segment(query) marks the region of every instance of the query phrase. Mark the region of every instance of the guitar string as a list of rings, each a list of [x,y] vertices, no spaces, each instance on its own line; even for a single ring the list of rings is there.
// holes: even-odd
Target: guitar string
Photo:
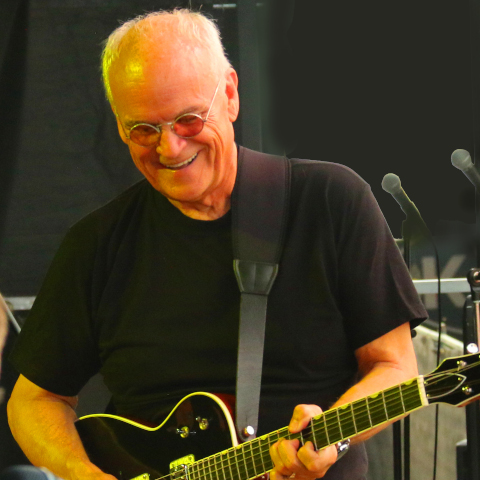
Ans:
[[[218,475],[219,472],[223,472],[223,476],[225,480],[224,470],[227,466],[232,474],[232,467],[236,468],[239,478],[242,478],[243,474],[249,475],[248,471],[248,467],[253,468],[255,473],[252,477],[248,476],[248,478],[254,478],[259,475],[256,471],[256,465],[255,456],[258,456],[258,452],[262,456],[265,452],[269,452],[270,445],[277,441],[279,437],[285,433],[285,437],[294,438],[300,437],[300,433],[296,434],[291,434],[288,432],[288,428],[284,428],[261,437],[245,444],[243,444],[238,448],[227,450],[227,454],[223,459],[221,454],[217,454],[200,460],[191,466],[192,467],[190,472],[192,477],[193,478],[204,475],[202,476],[207,479],[210,475],[210,479],[216,478],[221,479],[221,475]],[[239,468],[237,451],[250,445],[251,446],[253,442],[259,443],[260,439],[260,445],[252,448],[258,450],[257,454],[254,453],[253,466],[251,462],[246,463],[244,457],[245,469]],[[326,421],[327,428],[338,425],[337,421],[328,423],[329,417]],[[313,435],[311,433],[303,434],[303,436],[309,441]],[[234,463],[229,461],[233,459],[229,456],[229,452],[234,454],[235,459]],[[159,478],[174,477],[174,474],[170,474]],[[267,441],[267,446],[261,444],[261,440]],[[269,455],[266,459],[269,462],[271,462]],[[262,459],[262,465],[258,464],[259,468],[264,465]],[[214,468],[212,469],[211,460],[214,464]],[[381,410],[385,410],[383,406],[380,406]],[[412,386],[407,386],[410,391]],[[416,391],[416,386],[414,383],[413,386]],[[209,463],[206,467],[205,465],[208,460]],[[276,435],[276,438],[270,438]]]
[[[226,456],[219,454],[200,460],[191,466],[196,469],[191,471],[193,477],[197,474],[205,473],[204,477],[212,476],[227,467],[232,471],[231,466],[237,469],[241,479],[244,472],[248,475],[250,469],[256,473],[250,478],[254,478],[259,475],[257,472],[257,466],[262,469],[262,473],[266,472],[263,470],[265,453],[269,453],[269,448],[281,435],[285,433],[287,438],[297,438],[301,437],[301,433],[293,434],[288,433],[288,427],[263,436],[250,442],[245,443],[236,448],[232,449],[226,451]],[[331,413],[337,410],[329,411],[331,418],[326,418],[326,428],[331,430],[334,425],[338,429],[338,420],[333,419],[333,416],[337,419],[337,415],[332,416]],[[403,386],[409,390],[403,393],[408,395],[409,392],[415,393],[419,390],[415,382],[411,385]],[[312,432],[302,433],[306,441],[311,441],[314,436]],[[348,410],[344,412],[339,410],[339,415],[350,420],[351,414]],[[243,450],[250,448],[252,460],[246,458]],[[372,424],[369,420],[370,426],[360,431],[368,430],[371,426],[378,425],[378,423]],[[239,465],[238,460],[239,456],[245,465]],[[378,410],[385,410],[384,405],[379,405]],[[398,417],[404,413],[403,409],[397,413]],[[364,415],[366,417],[368,417],[368,411],[365,409]],[[385,421],[391,417],[384,415]],[[270,459],[269,455],[265,460],[269,463]],[[393,387],[393,390],[399,390],[399,387]],[[214,463],[213,471],[211,463],[212,459]],[[306,430],[312,430],[308,426]],[[376,412],[370,410],[371,414]],[[392,392],[391,396],[396,392]],[[343,421],[340,418],[340,423]],[[260,462],[257,461],[260,457]],[[216,468],[217,465],[221,468]],[[274,436],[275,438],[268,438]]]
[[[263,460],[264,454],[269,452],[269,448],[281,435],[285,433],[287,438],[299,438],[301,433],[295,434],[289,434],[288,429],[285,428],[261,437],[250,442],[245,443],[234,449],[227,450],[226,455],[217,454],[213,456],[202,459],[191,466],[196,470],[191,469],[192,478],[195,478],[195,474],[206,477],[206,478],[215,476],[226,467],[228,467],[232,473],[232,466],[237,470],[240,479],[244,473],[248,475],[251,468],[255,473],[253,476],[248,478],[254,478],[258,475],[256,467],[262,468],[262,473],[264,473],[264,462]],[[327,429],[338,425],[338,421],[336,420],[328,422],[333,419],[332,414],[330,418],[326,418],[326,423]],[[249,447],[250,447],[253,459],[245,461],[245,453],[240,451],[240,448],[244,450]],[[410,391],[418,390],[415,382],[411,385],[403,386]],[[305,438],[310,442],[313,435],[310,431],[309,433],[302,433]],[[340,412],[339,415],[345,417],[347,413],[349,418],[351,416],[350,411]],[[239,455],[246,467],[239,465],[238,460]],[[383,412],[385,409],[383,405],[378,405]],[[402,408],[402,411],[398,412],[398,416],[404,413]],[[399,390],[399,387],[394,387],[393,390]],[[271,461],[268,454],[267,462]],[[212,460],[214,464],[213,469],[211,464]],[[260,456],[261,463],[257,461]],[[391,392],[391,396],[396,392]],[[409,392],[403,392],[408,395]],[[385,417],[389,419],[394,417]],[[233,458],[229,453],[233,454]],[[367,411],[364,412],[368,415]],[[332,411],[329,412],[331,415]]]
[[[263,459],[265,454],[269,452],[270,446],[278,440],[283,434],[287,434],[282,438],[298,439],[302,436],[307,441],[311,441],[315,434],[311,432],[312,428],[311,425],[304,430],[310,430],[305,433],[289,434],[287,426],[281,429],[263,436],[234,448],[227,450],[224,459],[221,454],[216,454],[200,460],[191,465],[192,478],[196,474],[201,476],[203,472],[205,478],[212,477],[221,478],[217,473],[224,470],[225,466],[229,468],[232,473],[232,466],[237,470],[240,479],[243,473],[249,474],[249,468],[255,472],[254,476],[249,478],[254,478],[258,476],[256,467],[263,468],[265,463]],[[350,410],[338,408],[325,412],[320,418],[316,419],[317,423],[323,420],[325,430],[332,429],[342,423],[342,419],[334,420],[337,410],[340,416],[349,417],[353,417],[353,423],[357,422],[357,415]],[[401,390],[402,386],[406,389],[402,393],[405,401],[405,395],[411,397],[411,393],[415,394],[419,391],[416,381],[410,385],[404,385],[394,387],[383,392],[386,403],[394,396],[399,398],[398,394]],[[364,403],[367,408],[359,414],[368,417],[369,413],[374,416],[378,412],[387,410],[387,405],[384,406],[381,404],[370,409],[366,398],[370,399],[373,397],[368,397],[352,402],[351,405]],[[439,374],[433,373],[423,376],[430,381],[429,386],[434,385],[442,381],[441,372]],[[250,447],[252,460],[245,459],[245,452],[240,452],[240,450]],[[480,363],[480,361],[462,368],[462,371],[477,367]],[[243,455],[243,462],[245,466],[240,468],[238,461],[238,457]],[[171,473],[154,480],[162,480],[169,477],[174,478],[174,474]],[[448,369],[446,373],[458,373],[458,369]],[[269,455],[264,459],[268,462],[271,462]],[[261,463],[256,462],[260,456]],[[234,456],[233,463],[230,453]],[[214,463],[212,471],[211,460]],[[360,433],[365,430],[361,430],[355,433]],[[386,418],[389,419],[394,418],[394,416]],[[475,380],[475,384],[480,383]],[[401,416],[402,412],[397,415]]]

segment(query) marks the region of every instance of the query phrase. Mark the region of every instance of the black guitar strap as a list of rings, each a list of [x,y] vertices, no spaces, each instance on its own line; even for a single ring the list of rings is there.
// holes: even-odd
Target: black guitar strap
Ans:
[[[265,154],[239,147],[237,179],[232,196],[232,231],[235,275],[241,292],[240,317],[236,394],[236,421],[238,433],[242,440],[253,438],[257,432],[267,304],[268,295],[275,280],[282,251],[288,213],[290,186],[290,163],[287,158]]]

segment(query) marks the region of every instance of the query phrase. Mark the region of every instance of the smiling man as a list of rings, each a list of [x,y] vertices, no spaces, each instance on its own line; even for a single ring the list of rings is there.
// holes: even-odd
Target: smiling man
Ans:
[[[43,465],[65,479],[111,479],[89,460],[74,427],[76,396],[87,380],[100,370],[111,393],[114,413],[159,423],[182,397],[196,391],[234,394],[240,296],[232,267],[231,196],[236,183],[237,159],[244,150],[234,142],[233,124],[239,112],[238,77],[226,58],[214,23],[198,13],[179,10],[149,14],[126,23],[110,35],[103,56],[104,82],[121,138],[129,148],[134,163],[146,178],[70,229],[53,263],[11,358],[21,375],[9,403],[9,421],[15,437],[34,465]],[[368,185],[349,169],[335,164],[291,159],[292,181],[289,218],[280,272],[269,298],[258,435],[289,425],[291,432],[298,432],[322,409],[356,400],[416,375],[416,364],[409,331],[427,316]],[[335,445],[317,452],[310,441],[300,448],[298,440],[282,440],[271,446],[272,480],[289,477],[364,480],[367,464],[361,440],[371,433],[355,440],[349,452],[338,463]]]

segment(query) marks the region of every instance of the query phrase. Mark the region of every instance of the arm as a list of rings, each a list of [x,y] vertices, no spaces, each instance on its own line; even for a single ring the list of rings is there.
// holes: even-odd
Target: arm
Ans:
[[[416,359],[411,339],[410,326],[407,322],[375,340],[359,348],[355,352],[361,380],[338,399],[332,408],[356,400],[407,380],[418,375]],[[294,473],[296,478],[314,479],[323,477],[328,469],[336,460],[337,455],[334,445],[316,453],[311,442],[307,442],[300,450],[298,440],[281,440],[271,447],[271,454],[275,467],[271,474],[271,480],[282,480]],[[307,426],[312,416],[318,415],[322,410],[316,405],[300,405],[295,408],[289,428],[292,433],[299,432]],[[386,427],[388,423],[355,437],[352,441],[363,441]]]
[[[9,424],[14,437],[30,461],[37,466],[44,466],[60,477],[66,480],[86,480],[90,479],[105,480],[114,480],[112,476],[105,474],[98,468],[90,462],[75,428],[74,423],[77,417],[74,410],[78,402],[77,397],[67,397],[54,394],[37,386],[21,375],[15,386],[8,404],[8,414]]]

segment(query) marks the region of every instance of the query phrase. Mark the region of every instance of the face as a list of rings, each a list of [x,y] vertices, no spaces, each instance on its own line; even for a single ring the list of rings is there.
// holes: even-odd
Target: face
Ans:
[[[113,99],[121,138],[128,145],[134,163],[154,188],[167,197],[172,203],[189,216],[203,218],[193,212],[201,212],[228,203],[236,175],[236,153],[232,122],[237,118],[238,110],[237,75],[231,68],[219,78],[201,71],[202,62],[193,62],[176,51],[171,54],[157,52],[120,59],[112,69],[110,76]],[[201,133],[194,137],[186,139],[176,136],[168,125],[163,128],[159,143],[150,147],[142,147],[130,141],[126,135],[130,127],[138,123],[145,123],[156,125],[172,121],[183,113],[196,113],[205,118],[218,83],[219,87],[208,118]]]

